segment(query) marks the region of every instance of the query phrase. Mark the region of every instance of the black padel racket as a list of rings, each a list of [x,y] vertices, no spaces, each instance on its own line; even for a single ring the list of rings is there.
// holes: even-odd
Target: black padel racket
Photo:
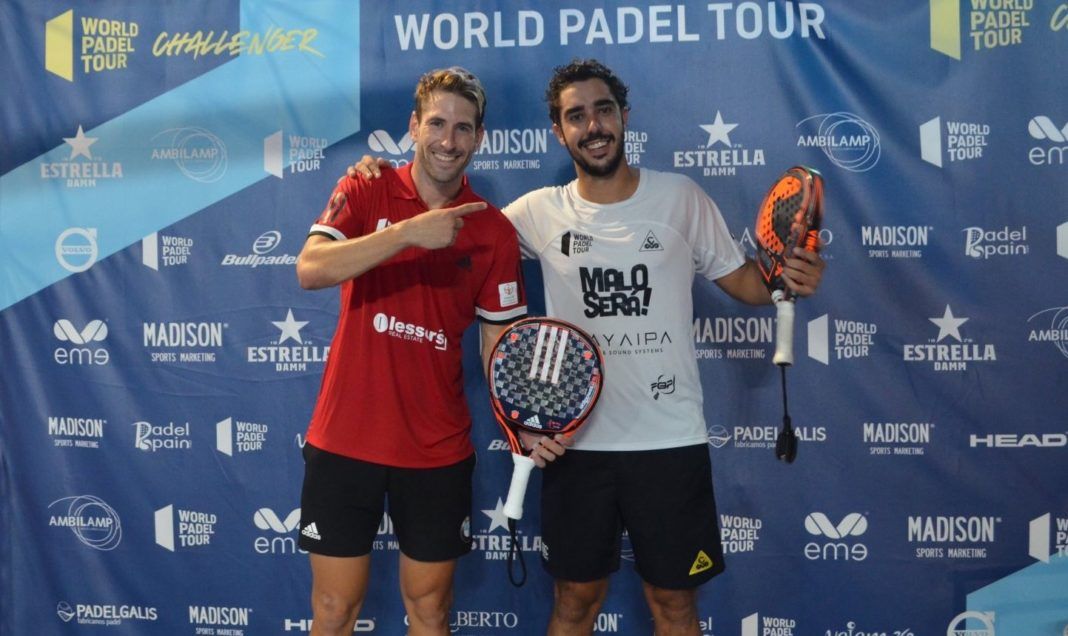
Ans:
[[[517,553],[515,522],[522,518],[524,498],[530,474],[535,464],[518,436],[519,429],[543,435],[572,434],[583,424],[598,400],[603,382],[603,356],[592,338],[576,326],[553,318],[535,317],[518,320],[502,332],[494,346],[489,363],[488,380],[491,404],[496,418],[509,443],[513,461],[513,472],[504,509],[513,539],[509,559],[509,574],[511,579],[513,554]],[[523,566],[523,579],[513,584],[520,585],[525,581],[525,566]],[[518,552],[522,566],[522,554]]]
[[[819,231],[823,214],[823,181],[819,171],[803,166],[796,166],[791,168],[771,187],[758,210],[756,221],[757,262],[765,283],[771,293],[777,312],[774,363],[780,367],[784,408],[784,424],[776,449],[776,456],[790,463],[796,456],[797,440],[791,424],[787,408],[785,368],[793,364],[793,352],[794,294],[786,285],[782,275],[786,259],[792,257],[794,248],[800,246],[811,251],[819,251]]]

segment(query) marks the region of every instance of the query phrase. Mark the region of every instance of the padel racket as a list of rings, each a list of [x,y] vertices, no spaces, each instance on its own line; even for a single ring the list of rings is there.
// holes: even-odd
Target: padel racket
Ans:
[[[781,370],[784,411],[784,425],[776,449],[776,456],[790,463],[796,456],[797,439],[789,419],[786,394],[785,368],[793,364],[793,348],[794,296],[782,277],[786,259],[793,256],[793,249],[799,246],[811,251],[819,251],[819,231],[823,214],[823,180],[819,172],[809,167],[795,166],[786,171],[769,190],[758,211],[756,221],[757,262],[764,281],[770,292],[777,311],[776,330],[776,348],[773,361]]]
[[[488,372],[490,399],[494,414],[510,446],[513,462],[513,472],[503,512],[509,520],[509,528],[513,539],[509,559],[509,575],[512,576],[512,557],[516,550],[515,522],[522,518],[524,498],[530,474],[535,464],[518,436],[519,430],[546,435],[572,435],[583,423],[598,401],[603,381],[603,355],[593,339],[578,327],[554,318],[535,317],[518,320],[502,332],[492,350]],[[525,564],[522,582],[511,581],[518,587],[525,579]]]

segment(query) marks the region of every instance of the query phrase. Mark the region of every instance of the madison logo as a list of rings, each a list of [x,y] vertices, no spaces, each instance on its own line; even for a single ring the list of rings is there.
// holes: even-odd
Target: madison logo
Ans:
[[[928,245],[930,232],[934,228],[930,225],[922,226],[906,226],[900,225],[894,226],[886,225],[880,226],[862,225],[861,229],[862,245],[867,248],[867,254],[869,258],[920,258],[924,255],[922,249]]]
[[[536,170],[541,168],[541,156],[548,153],[548,129],[540,128],[536,129],[487,129],[474,159],[471,163],[471,170]]]
[[[580,278],[584,302],[586,306],[584,314],[587,318],[626,316],[647,316],[651,299],[652,289],[650,285],[648,268],[642,263],[632,266],[629,272],[610,268],[580,268]]]

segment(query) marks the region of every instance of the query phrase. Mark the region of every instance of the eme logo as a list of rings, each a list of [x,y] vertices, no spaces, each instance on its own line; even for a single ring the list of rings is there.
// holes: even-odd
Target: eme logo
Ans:
[[[388,160],[395,169],[408,164],[410,160],[407,156],[413,149],[415,145],[409,132],[405,132],[401,138],[395,141],[386,130],[378,129],[371,132],[367,141],[369,149],[375,153],[384,153],[391,156]]]
[[[91,346],[104,341],[108,335],[107,324],[101,320],[91,320],[79,331],[69,319],[59,319],[54,323],[53,333],[57,340],[71,346],[59,346],[54,350],[53,358],[56,363],[62,365],[74,365],[99,366],[108,364],[110,357],[109,351],[101,346]]]
[[[822,544],[814,540],[804,546],[804,556],[810,560],[851,561],[864,561],[869,553],[865,544],[857,542],[849,543],[845,541],[864,535],[868,528],[867,518],[859,513],[849,513],[837,524],[833,524],[823,512],[809,513],[804,522],[805,529],[812,535],[822,538]]]

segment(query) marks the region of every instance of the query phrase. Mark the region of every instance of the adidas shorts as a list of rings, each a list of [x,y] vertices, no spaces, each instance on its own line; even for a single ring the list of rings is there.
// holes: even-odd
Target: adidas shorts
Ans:
[[[569,451],[545,468],[542,479],[543,566],[555,578],[582,583],[603,579],[619,568],[621,558],[632,559],[641,578],[652,585],[667,589],[692,589],[704,583],[725,569],[714,496],[708,447],[703,445],[648,451]]]
[[[472,478],[475,462],[474,455],[459,463],[441,468],[419,469],[393,467],[356,460],[322,450],[306,443],[304,447],[305,473],[301,498],[300,547],[309,552],[328,556],[353,557],[369,554],[378,533],[387,500],[389,513],[401,552],[415,560],[429,562],[452,560],[471,551],[470,517],[472,506]]]

